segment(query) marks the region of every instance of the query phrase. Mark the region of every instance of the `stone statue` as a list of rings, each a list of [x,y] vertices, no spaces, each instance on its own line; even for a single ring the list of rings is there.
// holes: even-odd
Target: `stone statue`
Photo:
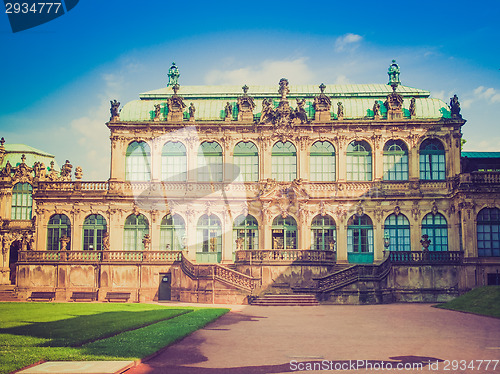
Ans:
[[[189,118],[190,120],[194,120],[195,116],[196,109],[193,103],[191,101],[189,108]]]
[[[47,170],[44,163],[42,162],[40,165],[40,179],[45,179]]]
[[[376,100],[373,106],[373,109],[374,117],[378,117],[380,114],[380,103],[377,101]]]
[[[178,68],[175,63],[174,61],[171,66],[167,75],[169,79],[167,86],[167,87],[176,85],[178,84],[178,80],[180,76],[180,74]]]
[[[344,108],[342,102],[338,102],[337,104],[338,108],[337,115],[339,119],[344,117]]]
[[[106,251],[110,250],[110,242],[109,235],[108,231],[107,231],[103,233],[102,242],[102,249]]]
[[[455,94],[450,100],[451,117],[454,118],[461,118],[460,111],[461,110],[457,95]]]
[[[232,106],[228,101],[225,106],[225,110],[224,108],[225,114],[225,118],[230,118],[232,115]]]
[[[271,98],[267,99],[264,99],[262,103],[262,111],[260,119],[260,123],[269,123],[273,121],[274,119],[274,113],[273,102]]]
[[[287,79],[286,78],[282,78],[279,83],[280,88],[279,89],[278,91],[281,96],[281,100],[283,101],[287,99],[287,95],[289,92],[289,86],[288,88],[289,83]]]
[[[397,85],[401,84],[401,83],[399,79],[400,74],[400,70],[398,65],[395,60],[392,60],[392,64],[390,66],[388,70],[389,80],[388,84],[392,86],[393,85]]]
[[[49,177],[48,175],[49,180],[54,181],[58,180],[58,173],[54,166],[54,161],[51,161],[50,166],[50,170]]]
[[[39,162],[35,162],[33,166],[34,174],[35,174],[35,178],[40,178],[41,176],[41,163]]]
[[[81,166],[77,166],[75,170],[75,179],[80,180],[82,179],[83,175],[83,170]]]
[[[2,176],[5,177],[11,177],[12,167],[9,161],[8,160],[2,172]]]
[[[297,103],[297,107],[295,110],[295,118],[299,119],[301,123],[309,123],[307,116],[307,114],[304,108],[306,100],[304,99],[299,100],[297,97],[296,101]]]
[[[160,120],[161,112],[161,104],[155,104],[154,107],[155,108],[154,113],[155,113],[154,120],[156,121]]]
[[[242,250],[243,242],[244,242],[244,238],[240,237],[238,238],[237,238],[235,242],[236,242],[236,250],[238,251]]]
[[[61,250],[67,250],[71,249],[67,247],[69,242],[70,242],[70,238],[68,236],[64,235],[59,239],[59,240],[61,244]]]
[[[144,250],[147,251],[150,249],[151,239],[149,235],[150,234],[146,234],[143,239],[142,242],[144,246]]]
[[[111,106],[110,111],[111,115],[110,120],[118,119],[119,117],[119,111],[120,101],[119,103],[116,99],[112,101],[110,101]]]
[[[63,180],[67,180],[67,181],[71,180],[72,165],[70,164],[69,160],[66,160],[65,164],[61,167],[61,171],[60,175]]]
[[[410,103],[409,109],[411,118],[415,117],[416,113],[416,100],[415,98],[411,98]]]

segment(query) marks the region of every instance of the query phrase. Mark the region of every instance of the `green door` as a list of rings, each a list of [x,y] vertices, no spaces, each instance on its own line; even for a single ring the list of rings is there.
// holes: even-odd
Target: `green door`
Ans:
[[[160,274],[160,281],[158,295],[158,300],[160,301],[171,300],[171,273],[166,273],[164,274]]]

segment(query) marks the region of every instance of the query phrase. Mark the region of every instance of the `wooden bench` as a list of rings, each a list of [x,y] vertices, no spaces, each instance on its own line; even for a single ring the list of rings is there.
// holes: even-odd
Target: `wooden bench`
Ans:
[[[97,291],[87,292],[82,292],[78,291],[80,292],[73,292],[71,298],[71,300],[75,301],[80,300],[88,300],[93,301],[97,300]]]
[[[105,299],[109,301],[107,302],[116,301],[120,301],[127,302],[130,298],[130,293],[122,292],[107,292]]]
[[[41,300],[52,301],[55,297],[55,292],[42,292],[38,291],[36,292],[32,292],[30,297],[27,299],[32,301],[37,300]]]

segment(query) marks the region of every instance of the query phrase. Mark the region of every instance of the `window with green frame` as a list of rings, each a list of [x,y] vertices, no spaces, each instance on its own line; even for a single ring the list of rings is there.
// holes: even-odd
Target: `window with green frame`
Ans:
[[[479,213],[477,217],[477,234],[478,256],[481,257],[500,257],[500,209],[496,208],[484,208]]]
[[[409,221],[405,215],[401,214],[390,214],[386,219],[384,225],[384,234],[388,236],[390,240],[389,249],[391,251],[411,251],[410,236],[410,226]]]
[[[371,218],[368,215],[364,214],[360,216],[356,214],[349,219],[348,224],[348,234],[347,238],[348,252],[353,253],[372,253],[374,248],[373,239],[373,226]]]
[[[290,142],[280,142],[275,143],[272,149],[272,178],[278,181],[294,181],[297,177],[297,170],[296,149],[294,145]]]
[[[209,142],[205,141],[199,146],[198,153],[198,181],[223,182],[223,154],[221,146],[216,142]]]
[[[94,214],[86,217],[84,221],[83,228],[83,250],[102,250],[102,239],[104,234],[107,230],[107,226],[106,221],[102,215]]]
[[[245,216],[241,215],[235,219],[233,227],[233,251],[236,251],[238,240],[241,244],[241,250],[253,250],[258,249],[258,222],[254,217],[250,215]]]
[[[30,220],[32,217],[32,195],[33,189],[30,183],[16,183],[13,188],[12,193],[11,218],[13,220]]]
[[[323,216],[319,215],[312,220],[311,227],[311,233],[312,231],[311,240],[311,250],[328,250],[335,251],[336,237],[336,228],[334,219],[328,215]]]
[[[132,251],[137,250],[144,250],[144,246],[143,241],[145,235],[149,234],[149,224],[147,218],[141,214],[137,215],[133,214],[126,218],[124,228],[124,250],[128,250]]]
[[[280,215],[276,217],[273,221],[272,226],[272,249],[297,249],[297,224],[294,218],[289,216],[285,218]]]
[[[420,180],[446,180],[446,171],[445,152],[443,144],[438,139],[427,139],[420,145]]]
[[[347,181],[368,181],[372,180],[372,161],[371,148],[369,144],[365,141],[352,141],[347,148]]]
[[[47,227],[48,232],[47,235],[47,250],[60,250],[61,248],[60,238],[64,236],[71,238],[71,224],[69,219],[66,215],[62,214],[57,214],[50,217]],[[70,250],[70,244],[69,242],[66,248]]]
[[[408,150],[406,144],[401,140],[389,140],[384,147],[384,180],[396,181],[401,180],[408,180]]]
[[[186,181],[187,177],[187,163],[186,148],[183,143],[179,142],[168,141],[164,145],[162,149],[162,181]]]
[[[445,218],[442,214],[438,213],[434,214],[429,212],[424,218],[422,222],[422,235],[427,235],[431,242],[430,241],[429,251],[448,251],[448,235],[447,222]]]
[[[257,182],[259,177],[259,171],[258,150],[256,146],[253,142],[240,142],[235,145],[234,151],[234,163],[239,169],[239,177],[235,180],[246,182]]]
[[[204,214],[198,221],[197,229],[198,235],[198,252],[209,253],[222,253],[222,235],[221,222],[219,218],[214,214],[208,215]]]
[[[131,181],[149,181],[151,178],[150,166],[151,164],[151,153],[149,145],[143,141],[134,141],[128,145],[126,152],[126,160],[125,179]]]
[[[310,181],[335,181],[336,175],[336,169],[335,148],[329,141],[317,141],[311,146],[310,153]]]
[[[183,218],[178,214],[174,214],[173,216],[169,214],[163,217],[160,226],[160,250],[169,250],[180,251],[185,249],[185,222]]]

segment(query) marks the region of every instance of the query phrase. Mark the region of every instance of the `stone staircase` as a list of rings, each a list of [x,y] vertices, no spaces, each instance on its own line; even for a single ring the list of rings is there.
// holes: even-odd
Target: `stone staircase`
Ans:
[[[250,305],[267,306],[316,306],[320,305],[318,301],[314,295],[300,294],[296,294],[286,295],[272,294],[258,297],[250,301]]]
[[[9,301],[19,301],[15,290],[15,286],[13,285],[0,285],[0,302]]]

